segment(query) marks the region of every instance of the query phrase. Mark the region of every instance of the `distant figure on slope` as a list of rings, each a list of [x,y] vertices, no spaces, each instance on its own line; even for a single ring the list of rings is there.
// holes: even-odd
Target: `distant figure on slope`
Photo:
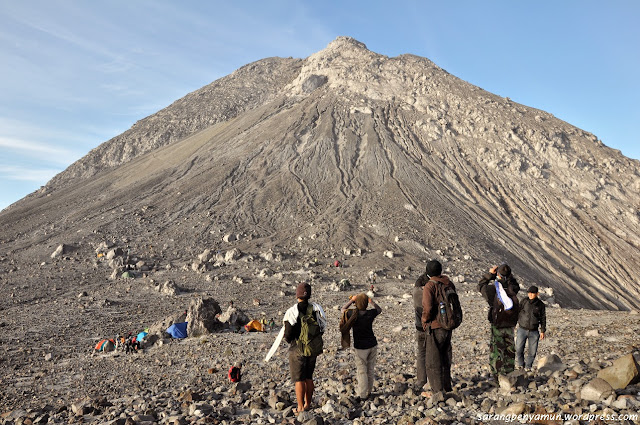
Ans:
[[[314,390],[313,375],[315,369],[317,356],[323,352],[323,343],[322,336],[326,327],[326,316],[320,305],[316,303],[310,303],[311,287],[308,283],[302,283],[297,286],[296,291],[297,304],[288,309],[283,319],[285,328],[284,337],[286,341],[290,343],[289,354],[289,362],[291,378],[294,383],[297,402],[296,413],[310,409]]]
[[[516,344],[516,367],[521,368],[524,366],[527,370],[531,370],[537,351],[539,339],[545,339],[546,327],[546,307],[544,302],[538,298],[538,286],[531,286],[528,290],[528,297],[520,301],[520,310],[518,318],[518,324]],[[528,353],[525,363],[524,352],[525,345],[528,340]]]
[[[519,306],[517,295],[520,288],[518,283],[511,273],[511,269],[506,263],[499,266],[490,267],[489,273],[485,273],[479,282],[478,289],[489,305],[488,319],[491,325],[490,350],[490,369],[493,376],[497,381],[498,374],[507,374],[513,371],[515,367],[515,356],[514,329],[518,320]]]
[[[140,346],[135,334],[134,336],[132,332],[129,332],[125,342],[125,351],[128,355],[129,352],[137,352]]]
[[[357,396],[363,400],[369,398],[373,388],[375,377],[374,371],[376,362],[377,352],[377,341],[372,328],[372,324],[374,320],[383,310],[366,293],[361,293],[356,296],[351,298],[342,308],[343,319],[341,321],[342,325],[340,329],[343,335],[343,340],[345,333],[348,340],[350,328],[353,330],[353,335],[358,383],[357,392]],[[355,304],[356,309],[348,309],[353,304]],[[370,304],[374,309],[367,309]]]

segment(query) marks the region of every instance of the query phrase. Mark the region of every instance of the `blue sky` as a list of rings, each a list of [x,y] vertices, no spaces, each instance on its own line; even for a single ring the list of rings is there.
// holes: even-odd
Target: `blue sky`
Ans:
[[[304,58],[322,49],[339,35],[351,36],[366,44],[370,50],[392,57],[407,52],[428,58],[449,72],[484,89],[550,113],[599,137],[604,143],[633,158],[640,159],[640,145],[636,129],[640,122],[640,4],[637,0],[615,1],[572,0],[527,2],[515,1],[324,1],[320,2],[288,1],[173,1],[152,0],[98,2],[94,1],[0,0],[0,210],[35,190],[93,148],[179,98],[257,59],[274,56]]]

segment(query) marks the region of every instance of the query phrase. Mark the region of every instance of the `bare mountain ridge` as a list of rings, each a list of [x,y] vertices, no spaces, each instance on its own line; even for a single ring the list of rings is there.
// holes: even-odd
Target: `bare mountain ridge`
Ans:
[[[509,260],[523,281],[553,287],[563,305],[615,309],[638,308],[640,272],[635,267],[639,246],[640,164],[603,145],[596,137],[541,111],[496,96],[450,75],[426,59],[406,54],[392,59],[369,51],[361,42],[340,37],[323,50],[304,60],[272,59],[256,62],[178,101],[96,149],[51,181],[43,192],[18,203],[0,216],[7,225],[1,239],[12,253],[26,259],[37,245],[72,239],[89,243],[125,235],[139,243],[171,240],[190,251],[218,244],[220,231],[235,231],[251,235],[241,246],[246,250],[275,245],[301,251],[339,252],[343,247],[379,254],[371,263],[398,269],[427,257],[446,256],[454,273],[479,274],[479,268],[499,260]],[[386,248],[404,255],[393,260],[378,259]]]
[[[86,178],[129,161],[136,157],[159,147],[175,142],[217,123],[228,120],[245,111],[271,100],[287,82],[297,74],[301,59],[268,58],[244,66],[233,73],[189,94],[158,112],[135,123],[132,128],[102,144],[74,163],[50,181],[46,186],[55,187],[77,178]]]

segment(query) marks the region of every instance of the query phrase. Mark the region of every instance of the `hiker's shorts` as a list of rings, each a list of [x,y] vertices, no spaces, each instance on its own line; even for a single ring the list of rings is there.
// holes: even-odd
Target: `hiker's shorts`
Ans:
[[[315,369],[317,356],[301,356],[297,349],[289,350],[289,362],[291,377],[293,383],[307,380],[312,378]]]

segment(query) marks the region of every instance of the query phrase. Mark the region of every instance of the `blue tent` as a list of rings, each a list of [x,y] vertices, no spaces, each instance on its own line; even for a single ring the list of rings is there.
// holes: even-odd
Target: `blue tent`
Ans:
[[[141,331],[136,337],[136,341],[141,342],[148,333],[144,331]]]
[[[169,327],[166,331],[168,333],[174,338],[178,339],[182,339],[187,337],[187,322],[184,322],[180,323],[175,323]]]

